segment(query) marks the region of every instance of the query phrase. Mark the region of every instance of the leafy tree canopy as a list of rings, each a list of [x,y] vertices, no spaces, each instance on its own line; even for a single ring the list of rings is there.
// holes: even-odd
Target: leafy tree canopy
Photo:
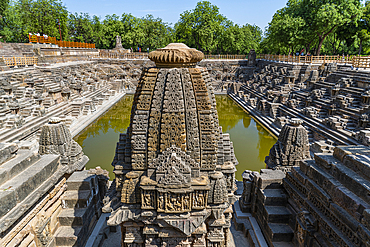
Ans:
[[[307,52],[312,52],[318,56],[325,45],[324,51],[329,51],[331,47],[339,47],[340,42],[346,39],[348,40],[353,37],[352,32],[354,29],[349,28],[355,26],[357,38],[363,40],[367,40],[364,31],[360,32],[358,29],[359,22],[363,21],[364,5],[363,7],[360,0],[288,0],[286,7],[277,11],[272,20],[269,24],[266,31],[266,40],[263,45],[265,50],[277,53],[287,53],[303,49]],[[331,50],[337,51],[335,48]],[[280,48],[276,46],[279,44]]]

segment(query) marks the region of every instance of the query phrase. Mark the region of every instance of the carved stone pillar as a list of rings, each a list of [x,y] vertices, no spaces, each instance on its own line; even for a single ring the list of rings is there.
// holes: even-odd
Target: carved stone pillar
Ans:
[[[257,172],[249,171],[250,170],[245,170],[242,175],[243,179],[243,191],[242,195],[239,200],[239,204],[242,211],[243,212],[250,212],[251,210],[251,205],[252,189],[254,181],[255,174],[259,174]]]

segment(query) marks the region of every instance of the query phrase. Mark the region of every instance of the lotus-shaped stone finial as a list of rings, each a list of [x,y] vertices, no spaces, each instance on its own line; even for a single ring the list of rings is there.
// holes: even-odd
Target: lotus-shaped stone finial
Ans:
[[[204,58],[204,54],[202,52],[192,48],[190,48],[186,45],[182,43],[171,43],[163,48],[158,49],[149,53],[149,59],[155,62],[157,67],[161,68],[184,67],[195,67],[196,63],[200,61]]]

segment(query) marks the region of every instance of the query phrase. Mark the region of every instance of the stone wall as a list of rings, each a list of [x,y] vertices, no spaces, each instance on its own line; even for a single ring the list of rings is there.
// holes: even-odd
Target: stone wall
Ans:
[[[110,99],[128,92],[133,92],[137,80],[130,79],[132,74],[137,73],[138,75],[141,71],[130,67],[127,69],[120,65],[108,65],[96,62],[81,62],[77,64],[45,68],[31,68],[0,74],[0,142],[20,140],[26,137],[30,140],[31,134],[36,134],[38,129],[52,116],[61,117],[69,126],[73,125],[80,118],[94,113],[106,102]]]
[[[229,95],[244,108],[260,119],[263,124],[274,132],[279,133],[282,127],[287,123],[289,119],[298,117],[303,120],[303,126],[307,129],[311,146],[311,151],[318,152],[333,152],[333,145],[363,144],[369,145],[369,123],[370,105],[367,86],[365,79],[370,74],[366,72],[359,72],[351,69],[347,66],[338,66],[334,63],[320,66],[308,65],[295,65],[283,63],[278,63],[260,60],[252,72],[248,74],[246,80],[230,85]]]
[[[237,81],[244,81],[250,73],[252,73],[255,68],[247,65],[247,60],[203,60],[197,64],[198,66],[206,68],[211,79],[213,85],[213,89],[216,94],[221,93],[226,94],[230,83]]]
[[[83,170],[88,159],[83,153],[81,147],[73,141],[67,126],[58,118],[53,117],[42,129],[39,143],[35,142],[19,142],[19,144],[0,144],[0,152],[2,156],[0,174],[0,200],[4,202],[0,206],[0,245],[5,247],[16,246],[83,246],[93,229],[101,213],[102,200],[107,190],[107,183],[108,177],[107,172],[98,168],[89,171]]]

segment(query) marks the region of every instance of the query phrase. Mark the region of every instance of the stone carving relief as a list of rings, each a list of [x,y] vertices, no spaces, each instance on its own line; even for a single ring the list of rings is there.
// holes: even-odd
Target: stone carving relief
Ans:
[[[228,208],[234,197],[235,186],[234,175],[236,161],[231,143],[227,135],[223,135],[219,127],[218,117],[211,79],[206,69],[195,67],[195,63],[204,55],[181,44],[172,44],[165,48],[157,50],[148,57],[156,63],[157,68],[144,69],[138,84],[133,103],[130,126],[125,134],[121,134],[114,160],[117,193],[121,196],[121,203],[114,210],[108,224],[119,224],[126,229],[122,235],[124,246],[142,245],[151,246],[165,246],[170,245],[199,247],[225,245],[224,229],[230,226]],[[213,219],[208,221],[213,208],[217,208],[217,222]],[[144,227],[131,225],[134,218]],[[229,73],[236,68],[224,66]],[[216,171],[216,164],[221,167]]]
[[[208,192],[204,191],[194,191],[192,194],[192,208],[195,209],[200,210],[205,208],[207,204],[208,194]]]
[[[279,136],[277,143],[271,148],[270,152],[265,161],[268,167],[272,169],[290,169],[291,166],[298,165],[299,161],[310,158],[309,151],[309,146],[307,130],[300,124],[304,121],[297,119],[291,119],[289,123],[284,125]]]
[[[49,217],[45,217],[45,216],[41,214],[38,219],[37,222],[33,228],[34,233],[36,238],[35,239],[36,245],[37,247],[41,247],[48,246],[51,241],[53,238],[52,234],[50,230],[50,222],[51,218]],[[46,214],[46,212],[43,213]]]
[[[156,204],[156,192],[154,191],[147,191],[143,190],[141,196],[141,200],[142,204],[141,208],[144,209],[155,209],[156,207],[155,202]]]
[[[136,203],[140,201],[137,188],[139,180],[139,173],[135,172],[136,171],[132,171],[128,173],[127,173],[125,177],[126,177],[122,185],[121,196],[121,202],[124,203],[128,203],[132,204]]]

